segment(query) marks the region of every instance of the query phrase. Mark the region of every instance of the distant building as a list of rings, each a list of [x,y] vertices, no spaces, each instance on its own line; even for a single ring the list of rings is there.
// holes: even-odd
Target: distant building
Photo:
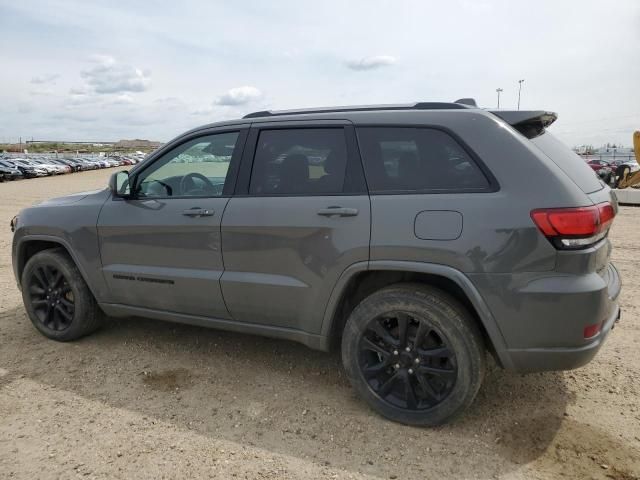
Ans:
[[[162,144],[161,142],[145,140],[143,139],[134,139],[132,140],[121,140],[115,143],[114,148],[117,149],[155,149],[161,146]]]
[[[581,145],[573,148],[573,149],[577,154],[582,155],[588,155],[592,154],[594,149],[591,145]]]
[[[603,146],[596,149],[594,153],[601,155],[629,155],[633,154],[633,148],[613,145],[608,144]]]

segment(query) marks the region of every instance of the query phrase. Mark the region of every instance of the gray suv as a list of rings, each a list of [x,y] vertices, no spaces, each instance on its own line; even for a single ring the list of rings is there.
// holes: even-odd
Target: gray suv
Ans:
[[[356,391],[373,409],[388,418],[408,424],[433,425],[447,421],[471,404],[481,385],[488,351],[503,368],[520,372],[578,368],[592,359],[620,315],[617,300],[622,283],[610,259],[609,229],[618,208],[614,195],[579,157],[544,130],[557,116],[547,111],[489,111],[477,108],[470,98],[451,103],[427,103],[251,113],[242,119],[203,126],[174,139],[128,172],[114,173],[108,189],[53,199],[22,211],[13,221],[13,266],[29,317],[39,332],[52,339],[68,342],[96,330],[104,316],[138,316],[295,340],[317,350],[340,346],[345,370]]]

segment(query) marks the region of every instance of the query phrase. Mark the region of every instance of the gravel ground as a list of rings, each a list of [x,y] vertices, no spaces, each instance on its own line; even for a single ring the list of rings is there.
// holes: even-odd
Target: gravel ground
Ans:
[[[112,321],[98,333],[74,343],[63,344],[47,340],[35,331],[26,317],[11,271],[9,219],[20,209],[44,198],[104,186],[111,171],[96,171],[58,177],[0,184],[0,474],[0,478],[280,478],[483,478],[530,479],[585,478],[628,480],[640,477],[640,285],[640,208],[622,207],[613,229],[614,259],[626,283],[622,294],[623,318],[595,360],[580,370],[522,376],[492,368],[472,408],[455,423],[430,430],[396,425],[377,416],[355,397],[343,374],[338,355],[315,352],[297,344],[194,327],[136,319]]]

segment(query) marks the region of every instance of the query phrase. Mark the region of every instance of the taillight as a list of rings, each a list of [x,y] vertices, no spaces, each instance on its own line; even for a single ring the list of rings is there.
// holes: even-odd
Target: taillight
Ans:
[[[599,323],[586,326],[583,331],[583,335],[584,339],[589,339],[595,336],[601,331],[603,324],[603,322],[599,322]]]
[[[531,212],[531,218],[543,234],[558,248],[570,249],[585,248],[597,242],[606,236],[615,216],[615,211],[610,203],[606,202],[597,205],[586,207],[542,209],[536,209]]]

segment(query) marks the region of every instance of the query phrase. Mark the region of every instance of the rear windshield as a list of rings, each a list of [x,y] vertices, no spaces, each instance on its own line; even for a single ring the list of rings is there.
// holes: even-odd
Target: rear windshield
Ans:
[[[546,132],[530,140],[535,145],[548,157],[586,193],[591,193],[602,189],[604,185],[593,171],[581,157],[574,152],[550,133]]]

